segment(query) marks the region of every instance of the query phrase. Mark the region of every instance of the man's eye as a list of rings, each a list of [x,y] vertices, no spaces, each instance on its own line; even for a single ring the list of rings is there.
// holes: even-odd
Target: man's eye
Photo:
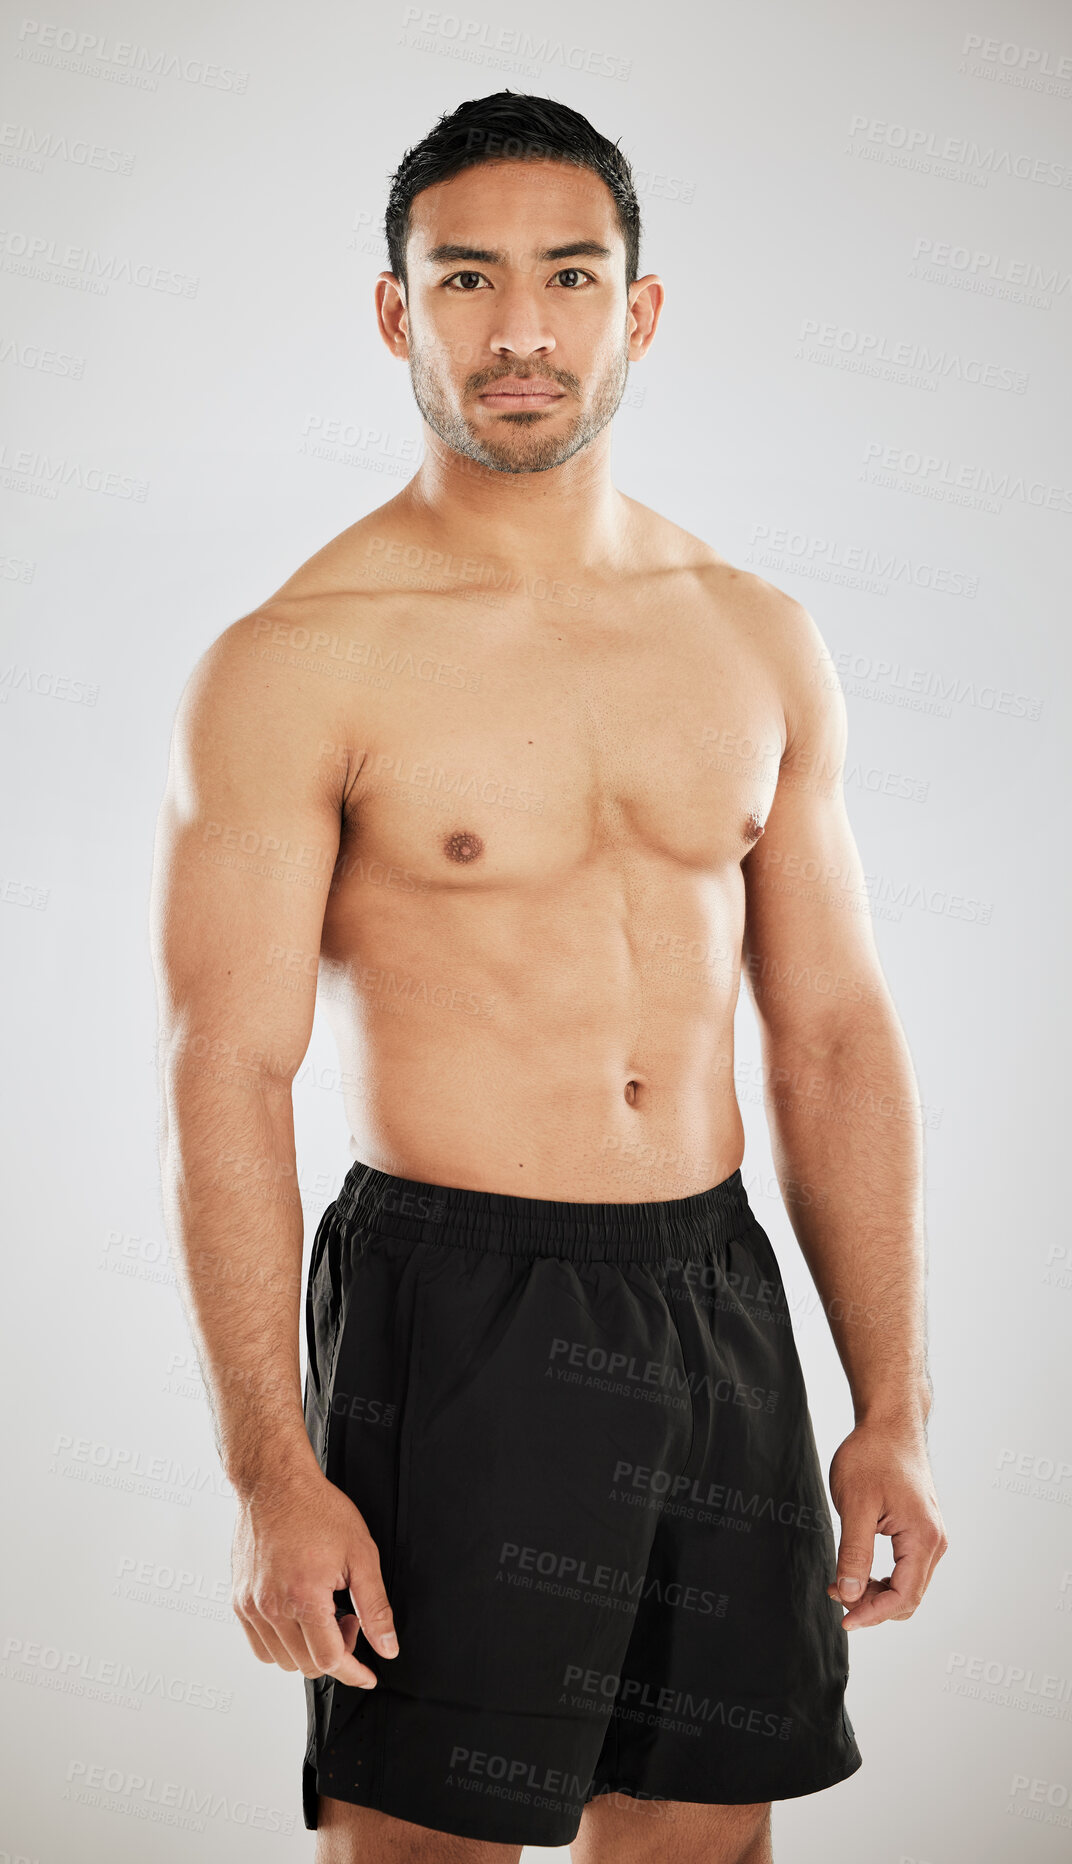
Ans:
[[[463,271],[452,275],[443,281],[444,285],[472,295],[473,289],[481,283],[488,283],[483,275],[474,271]],[[581,283],[594,283],[592,276],[576,267],[562,268],[554,277],[559,281],[567,279],[573,281],[565,289],[576,290]],[[463,282],[455,285],[455,280]]]

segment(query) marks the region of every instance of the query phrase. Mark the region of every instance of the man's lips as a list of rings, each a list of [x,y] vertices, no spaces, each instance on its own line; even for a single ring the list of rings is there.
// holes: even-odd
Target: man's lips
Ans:
[[[502,378],[490,384],[480,394],[480,399],[504,406],[531,405],[542,405],[563,398],[564,391],[542,378]]]

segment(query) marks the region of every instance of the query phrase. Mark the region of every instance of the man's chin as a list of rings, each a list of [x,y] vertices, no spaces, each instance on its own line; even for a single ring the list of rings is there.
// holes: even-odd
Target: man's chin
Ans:
[[[520,438],[515,446],[501,441],[490,447],[486,441],[474,439],[472,449],[466,449],[466,457],[489,470],[510,474],[522,474],[550,470],[569,457],[569,450],[559,445],[552,450],[535,448]]]
[[[471,457],[487,465],[490,469],[514,474],[548,471],[564,463],[579,449],[576,428],[567,435],[558,434],[554,438],[533,432],[527,427],[500,428],[493,440],[470,430],[473,446]]]

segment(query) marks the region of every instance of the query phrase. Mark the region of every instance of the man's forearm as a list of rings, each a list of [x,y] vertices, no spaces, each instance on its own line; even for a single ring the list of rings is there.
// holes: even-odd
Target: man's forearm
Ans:
[[[290,1085],[240,1068],[225,1069],[188,1059],[166,1065],[162,1072],[163,1106],[161,1157],[165,1219],[180,1278],[180,1286],[202,1368],[220,1457],[227,1477],[241,1497],[268,1490],[289,1470],[316,1463],[304,1424],[299,1353],[303,1216],[296,1180]]]
[[[923,1168],[919,1093],[903,1033],[892,1008],[880,1000],[841,1025],[827,1046],[779,1037],[765,1043],[767,1113],[776,1165],[790,1219],[817,1288],[851,1389],[857,1422],[880,1419],[922,1425],[931,1406],[925,1342]]]

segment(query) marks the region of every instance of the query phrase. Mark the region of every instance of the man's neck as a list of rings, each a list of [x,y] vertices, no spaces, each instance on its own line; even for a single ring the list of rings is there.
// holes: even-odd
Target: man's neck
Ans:
[[[433,435],[421,465],[398,502],[398,508],[414,519],[429,542],[429,531],[441,539],[443,548],[508,562],[515,571],[533,576],[561,575],[570,570],[614,570],[623,559],[628,521],[627,503],[610,478],[609,431],[560,465],[542,472],[515,474],[494,470],[453,451]]]

